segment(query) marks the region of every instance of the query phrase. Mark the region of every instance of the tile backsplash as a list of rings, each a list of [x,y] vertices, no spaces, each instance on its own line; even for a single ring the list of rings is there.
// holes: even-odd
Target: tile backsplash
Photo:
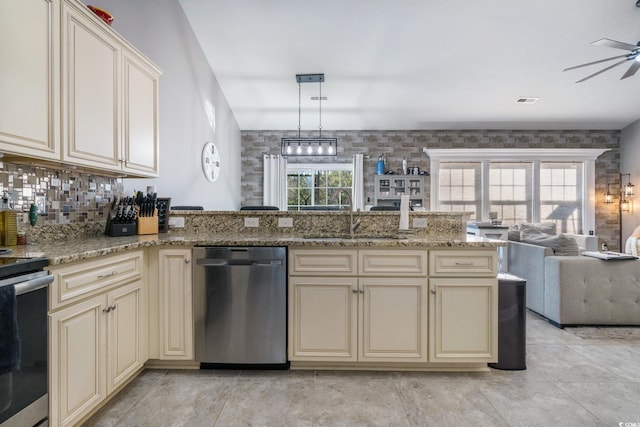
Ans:
[[[28,213],[31,204],[44,205],[45,212],[38,215],[37,226],[65,224],[79,224],[106,221],[106,215],[107,207],[116,195],[122,195],[124,186],[121,178],[108,177],[72,170],[61,170],[4,162],[0,162],[0,194],[8,193],[10,206],[22,214],[18,216],[18,225],[19,229],[29,228]]]

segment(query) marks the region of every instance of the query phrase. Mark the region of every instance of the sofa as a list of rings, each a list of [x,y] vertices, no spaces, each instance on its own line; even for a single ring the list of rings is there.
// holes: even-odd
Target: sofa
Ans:
[[[623,260],[607,261],[580,255],[558,256],[552,248],[524,242],[508,241],[508,264],[510,273],[526,280],[526,304],[529,309],[545,317],[555,325],[561,327],[579,325],[640,325],[640,260]],[[581,250],[597,251],[597,244],[596,236],[587,236],[566,234],[565,236],[575,239]]]

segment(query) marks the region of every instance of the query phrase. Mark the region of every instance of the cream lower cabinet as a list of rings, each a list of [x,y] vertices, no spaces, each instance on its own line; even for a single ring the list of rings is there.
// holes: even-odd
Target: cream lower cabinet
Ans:
[[[163,360],[194,360],[194,343],[192,281],[191,249],[172,249],[168,248],[158,250],[158,292],[159,322],[158,339],[159,350],[158,359]]]
[[[429,354],[429,362],[497,362],[498,295],[497,270],[497,251],[493,250],[430,250]]]
[[[106,398],[142,369],[148,355],[146,286],[142,276],[143,264],[143,251],[133,252],[50,268],[54,280],[49,291],[50,303],[50,425],[55,426],[76,425]]]
[[[289,357],[291,361],[350,362],[425,362],[427,358],[426,335],[427,308],[426,251],[352,250],[289,249],[290,276],[289,281]]]

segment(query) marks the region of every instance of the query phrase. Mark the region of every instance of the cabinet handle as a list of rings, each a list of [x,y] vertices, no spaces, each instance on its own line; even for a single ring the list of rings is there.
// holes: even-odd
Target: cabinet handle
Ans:
[[[455,262],[455,265],[458,266],[472,266],[475,264],[472,262]]]
[[[364,294],[366,292],[363,290],[359,290],[360,295],[361,294]]]
[[[435,289],[431,289],[431,291],[430,292],[435,295],[436,294],[436,290]]]
[[[110,306],[109,309],[111,310],[115,310],[117,308],[116,304],[114,304]]]
[[[97,278],[99,279],[116,275],[119,273],[116,271],[112,271],[111,273],[103,275],[98,275]]]
[[[111,307],[110,306],[101,310],[105,313],[107,313],[111,311]]]
[[[357,294],[360,292],[358,291],[360,290],[354,289],[353,288],[352,293]]]
[[[190,259],[186,259],[183,261],[187,264],[191,262],[191,260]]]

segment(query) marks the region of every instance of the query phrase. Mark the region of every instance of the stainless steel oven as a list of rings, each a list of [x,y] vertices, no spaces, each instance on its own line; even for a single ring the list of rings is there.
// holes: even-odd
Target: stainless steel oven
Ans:
[[[13,259],[2,257],[0,261],[0,426],[41,426],[48,425],[48,287],[54,278],[41,268],[49,264],[46,258]]]

